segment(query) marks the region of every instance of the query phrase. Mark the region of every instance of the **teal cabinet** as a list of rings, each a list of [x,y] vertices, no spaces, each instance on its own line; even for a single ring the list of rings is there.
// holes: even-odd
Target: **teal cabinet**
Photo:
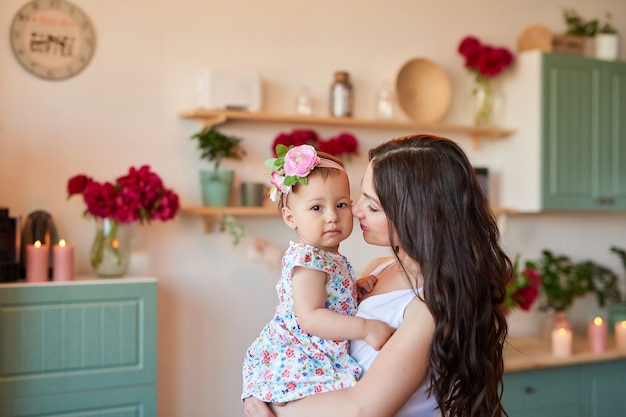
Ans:
[[[549,54],[542,57],[542,93],[543,97],[542,114],[542,194],[543,208],[549,210],[609,210],[626,209],[626,130],[623,110],[626,103],[626,63],[603,61],[575,56]]]
[[[623,395],[623,388],[626,383],[626,360],[615,360],[611,361],[590,363],[567,366],[561,366],[530,370],[509,372],[505,373],[504,382],[503,401],[505,409],[510,417],[607,417],[623,415],[626,405],[626,399]]]
[[[581,368],[582,394],[585,416],[593,417],[618,416],[626,414],[626,400],[624,397],[624,387],[626,383],[626,361],[612,361],[591,366],[585,366]]]
[[[116,416],[153,417],[157,415],[156,397],[157,283],[155,279],[118,279],[105,280],[76,281],[68,283],[14,284],[0,285],[0,417],[57,415],[78,416]]]
[[[506,123],[518,126],[518,133],[502,144],[501,167],[502,206],[517,208],[523,212],[552,211],[626,211],[626,105],[626,63],[605,61],[572,55],[546,54],[536,51],[520,53],[514,74],[503,82],[507,102]]]

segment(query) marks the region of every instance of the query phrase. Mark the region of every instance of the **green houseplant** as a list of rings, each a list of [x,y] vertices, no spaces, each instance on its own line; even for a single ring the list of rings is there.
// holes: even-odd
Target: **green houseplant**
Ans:
[[[220,169],[223,160],[228,159],[241,160],[245,154],[245,151],[241,144],[242,139],[237,137],[224,134],[212,127],[209,128],[205,128],[191,136],[191,140],[196,140],[201,160],[205,160],[213,164],[213,169],[209,170],[200,170],[200,179],[202,188],[203,204],[207,206],[223,207],[229,204],[234,174],[233,170]]]
[[[609,269],[592,261],[574,262],[566,255],[555,255],[549,250],[543,250],[541,258],[537,261],[528,261],[527,266],[538,271],[541,278],[541,283],[543,299],[542,306],[545,310],[564,311],[571,306],[575,298],[581,297],[590,292],[596,293],[598,304],[602,307],[609,301],[620,301],[620,295],[617,285],[617,275]]]

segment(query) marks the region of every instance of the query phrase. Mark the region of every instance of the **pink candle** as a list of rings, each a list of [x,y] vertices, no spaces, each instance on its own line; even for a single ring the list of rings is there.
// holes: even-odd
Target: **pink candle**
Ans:
[[[38,240],[33,244],[26,245],[26,282],[41,282],[48,281],[49,255],[49,249],[47,245],[42,245],[40,241]]]
[[[622,320],[615,323],[614,328],[616,348],[619,349],[626,349],[626,320]]]
[[[592,353],[601,353],[606,351],[607,346],[608,330],[608,326],[607,322],[600,317],[595,317],[594,320],[589,323],[588,327],[588,331],[587,335],[590,349]]]
[[[65,240],[61,239],[58,244],[53,246],[53,281],[66,281],[73,280],[74,272],[74,246],[66,244]]]
[[[552,330],[552,352],[554,356],[562,357],[571,355],[572,351],[573,335],[572,330],[563,327]]]

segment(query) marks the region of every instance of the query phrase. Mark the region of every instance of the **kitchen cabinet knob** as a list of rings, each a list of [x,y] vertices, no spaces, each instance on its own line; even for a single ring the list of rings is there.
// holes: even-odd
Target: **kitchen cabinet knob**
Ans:
[[[598,198],[597,201],[600,205],[612,205],[615,203],[615,199],[612,197],[600,197],[602,198]]]
[[[535,393],[535,389],[531,386],[527,386],[526,388],[525,386],[524,392],[527,394],[533,394]]]

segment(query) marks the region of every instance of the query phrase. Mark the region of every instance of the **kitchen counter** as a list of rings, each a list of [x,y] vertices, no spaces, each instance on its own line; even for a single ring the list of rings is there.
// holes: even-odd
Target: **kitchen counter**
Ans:
[[[614,360],[619,359],[626,359],[626,350],[623,349],[619,350],[615,348],[614,340],[610,337],[607,346],[607,351],[603,353],[594,353],[589,350],[587,338],[582,337],[574,338],[573,345],[573,352],[571,356],[563,357],[552,356],[550,340],[542,338],[513,338],[509,337],[505,349],[504,360],[505,372],[537,369],[561,366],[574,365]]]

